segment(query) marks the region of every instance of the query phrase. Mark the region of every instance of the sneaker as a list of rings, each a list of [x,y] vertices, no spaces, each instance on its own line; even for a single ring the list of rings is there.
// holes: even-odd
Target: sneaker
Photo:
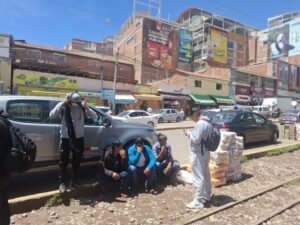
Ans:
[[[60,183],[59,189],[59,193],[62,194],[66,193],[67,191],[66,185],[63,183],[61,185]]]
[[[121,198],[128,198],[128,195],[125,193],[121,192],[120,195]]]
[[[159,194],[158,193],[155,189],[151,188],[153,189],[147,188],[145,188],[145,192],[153,195]]]
[[[187,208],[192,209],[200,209],[204,208],[204,205],[200,202],[198,200],[194,199],[193,201],[186,205]]]
[[[81,184],[79,184],[79,183],[75,181],[71,181],[71,185],[70,183],[71,188],[75,189],[79,189],[82,188]]]

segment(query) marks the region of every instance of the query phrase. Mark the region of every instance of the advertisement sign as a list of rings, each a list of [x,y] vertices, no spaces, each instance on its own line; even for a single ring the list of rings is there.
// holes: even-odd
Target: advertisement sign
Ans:
[[[289,41],[290,45],[294,47],[295,48],[289,51],[289,56],[299,55],[300,53],[300,20],[298,19],[299,20],[292,21],[288,24],[290,24]]]
[[[10,54],[9,55],[10,49],[10,38],[5,36],[0,36],[0,57],[9,58]]]
[[[213,46],[213,50],[212,54],[213,60],[224,64],[227,64],[227,35],[226,33],[213,28],[211,28],[211,41]]]
[[[269,29],[268,39],[269,51],[269,57],[276,58],[284,56],[288,56],[292,55],[299,54],[300,50],[299,29],[299,23],[298,23],[294,21],[293,22],[289,22],[284,24],[279,25]]]
[[[178,56],[178,61],[184,62],[187,63],[191,63],[192,61],[193,54],[192,43],[192,34],[190,31],[182,29],[179,30],[179,31]]]
[[[13,84],[16,85],[33,86],[42,87],[59,88],[70,89],[74,90],[78,89],[78,83],[76,79],[61,75],[42,73],[32,73],[29,71],[27,72],[18,70],[14,70],[13,80]]]
[[[291,65],[290,68],[290,88],[293,90],[297,90],[298,88],[297,89],[298,83],[298,67],[295,65]]]
[[[173,64],[173,59],[172,55],[173,47],[173,34],[171,26],[158,21],[152,20],[146,18],[144,19],[143,44],[143,63],[146,65],[150,65],[155,67],[167,69],[171,69]]]
[[[190,95],[190,90],[186,88],[176,87],[178,86],[165,85],[161,85],[160,88],[160,92],[166,93],[175,94]]]
[[[278,89],[288,90],[289,88],[289,67],[288,63],[280,61],[279,60],[278,73]]]
[[[106,99],[111,102],[113,102],[114,98],[114,90],[112,89],[103,89],[103,92],[101,94],[101,98]]]
[[[246,86],[236,85],[236,95],[248,95],[246,96],[250,95],[250,87]]]

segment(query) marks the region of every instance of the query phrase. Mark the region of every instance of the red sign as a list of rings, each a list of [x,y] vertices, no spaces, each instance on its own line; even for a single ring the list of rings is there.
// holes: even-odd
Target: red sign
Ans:
[[[265,88],[263,97],[274,97],[275,95],[275,91],[273,90],[266,90]]]
[[[246,86],[236,85],[236,93],[234,94],[239,95],[245,95],[249,96],[250,94],[250,87]]]

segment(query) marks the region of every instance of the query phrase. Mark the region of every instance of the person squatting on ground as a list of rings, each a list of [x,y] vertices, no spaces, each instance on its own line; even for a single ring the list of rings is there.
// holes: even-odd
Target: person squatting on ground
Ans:
[[[160,181],[165,177],[170,178],[170,181],[174,182],[176,178],[176,175],[180,168],[180,166],[179,162],[173,159],[171,145],[167,143],[167,136],[163,134],[159,134],[158,137],[158,142],[154,144],[153,149],[153,150],[156,155],[156,172],[157,180]]]
[[[8,202],[7,191],[10,179],[10,174],[9,174],[5,171],[4,166],[5,157],[8,153],[12,146],[11,139],[10,131],[8,126],[5,122],[0,119],[0,145],[1,143],[0,152],[0,225],[9,225],[10,223],[10,211]],[[5,116],[1,114],[4,112],[0,112],[0,116]]]
[[[117,140],[113,142],[111,147],[110,147],[104,152],[104,156],[101,159],[98,166],[98,172],[97,177],[100,184],[102,188],[102,190],[106,191],[107,190],[107,186],[109,181],[120,181],[120,185],[121,197],[127,198],[128,186],[129,180],[130,178],[128,172],[128,161],[126,151],[124,150],[121,142]]]
[[[201,111],[195,111],[192,115],[191,119],[198,124],[190,131],[185,130],[185,134],[187,135],[190,140],[191,153],[192,165],[192,171],[193,183],[196,188],[196,193],[193,201],[187,205],[188,208],[199,209],[204,207],[203,202],[211,200],[211,179],[209,169],[210,153],[201,140],[206,140],[209,134],[210,130],[210,124],[201,117]]]
[[[66,185],[67,165],[68,167],[70,151],[72,152],[72,167],[71,188],[79,188],[81,187],[78,181],[78,175],[80,168],[80,163],[84,149],[84,126],[85,118],[97,119],[96,113],[91,110],[86,103],[81,103],[81,96],[77,93],[70,93],[67,97],[63,102],[58,103],[55,107],[50,113],[50,119],[61,119],[61,127],[60,158],[59,165],[60,169],[59,174],[59,181],[60,185],[59,190],[60,193],[65,193],[67,189]]]
[[[132,180],[132,187],[135,193],[136,193],[139,181],[142,177],[146,178],[145,189],[145,191],[154,194],[156,193],[153,187],[155,175],[155,171],[156,167],[155,165],[156,161],[155,156],[150,146],[144,144],[144,139],[142,138],[137,138],[134,145],[131,146],[128,151],[129,159],[129,166],[128,170]]]

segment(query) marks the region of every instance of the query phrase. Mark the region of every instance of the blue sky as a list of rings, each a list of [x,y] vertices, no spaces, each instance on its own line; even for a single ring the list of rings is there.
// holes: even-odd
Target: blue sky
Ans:
[[[94,41],[98,41],[102,40],[103,36],[114,35],[131,13],[133,8],[132,0],[0,0],[0,32],[5,33],[12,34],[15,39],[21,39],[33,43],[58,47],[62,47],[74,37]],[[299,0],[287,0],[283,1],[275,0],[163,0],[162,9],[162,18],[173,20],[184,10],[190,7],[198,7],[218,15],[230,18],[251,26],[259,28],[265,28],[267,24],[267,18],[276,15],[291,11],[300,10]],[[103,26],[105,18],[110,18],[111,24]]]

